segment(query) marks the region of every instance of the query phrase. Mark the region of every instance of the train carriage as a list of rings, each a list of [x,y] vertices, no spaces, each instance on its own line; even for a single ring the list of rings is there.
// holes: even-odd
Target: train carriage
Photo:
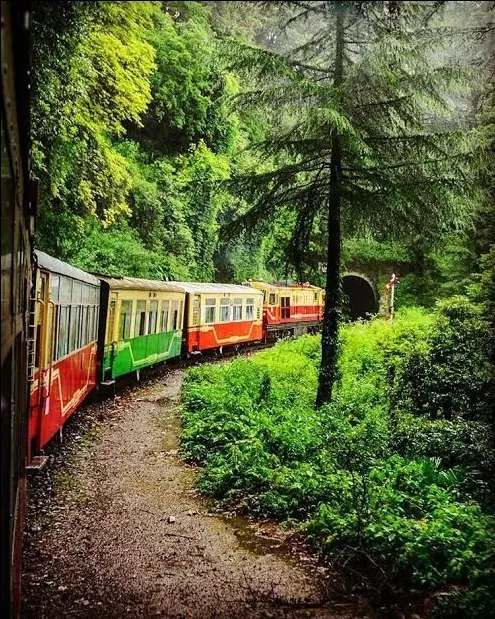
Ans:
[[[29,403],[26,377],[28,354],[28,303],[31,284],[31,252],[37,204],[36,186],[31,177],[30,164],[29,114],[30,94],[29,74],[30,62],[30,3],[19,0],[15,2],[1,2],[1,166],[1,406],[0,429],[0,474],[1,496],[0,523],[0,576],[1,602],[0,611],[1,617],[18,617],[20,612],[21,552],[26,490],[26,452]]]
[[[207,350],[217,349],[221,350],[225,346],[230,346],[250,342],[261,341],[263,332],[262,321],[262,293],[249,287],[236,285],[207,283],[173,282],[187,293],[187,300],[185,316],[185,333],[184,346],[186,354],[192,354]]]
[[[264,311],[265,339],[271,339],[287,334],[296,335],[317,330],[320,326],[323,318],[324,290],[308,283],[296,285],[273,284],[260,281],[249,281],[248,285],[257,290],[262,291]]]
[[[97,373],[97,340],[100,297],[100,282],[96,277],[36,250],[36,278],[30,318],[35,334],[29,368],[30,398],[29,441],[28,450],[33,467],[36,462],[35,455],[60,429],[96,385]]]
[[[178,357],[181,353],[182,335],[185,293],[173,283],[127,277],[113,278],[102,276],[102,319],[101,336],[103,343],[101,350],[103,360],[102,375],[105,383],[118,377],[154,364]]]

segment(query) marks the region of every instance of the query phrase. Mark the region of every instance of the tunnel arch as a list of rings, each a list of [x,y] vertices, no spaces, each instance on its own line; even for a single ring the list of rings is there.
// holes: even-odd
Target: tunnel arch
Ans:
[[[342,284],[344,313],[353,321],[360,319],[366,319],[378,312],[378,301],[374,285],[370,279],[361,273],[353,272],[348,272],[343,275]]]

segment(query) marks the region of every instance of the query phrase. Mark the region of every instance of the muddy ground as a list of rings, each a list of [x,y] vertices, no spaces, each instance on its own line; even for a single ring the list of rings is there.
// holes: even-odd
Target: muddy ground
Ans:
[[[344,592],[332,574],[307,552],[296,537],[268,523],[251,523],[243,518],[221,515],[193,489],[196,470],[181,461],[178,452],[180,427],[178,403],[182,372],[175,369],[135,387],[124,389],[118,396],[88,405],[69,426],[63,447],[52,446],[49,466],[30,479],[28,519],[25,537],[23,617],[27,619],[152,617],[187,618],[319,618],[382,617],[360,597]]]

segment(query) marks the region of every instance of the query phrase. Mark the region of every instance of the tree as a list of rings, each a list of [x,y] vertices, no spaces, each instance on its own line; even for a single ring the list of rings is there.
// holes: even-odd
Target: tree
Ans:
[[[160,9],[158,3],[148,2],[54,2],[36,4],[33,11],[34,31],[34,66],[33,157],[35,170],[41,180],[42,192],[41,216],[37,239],[40,246],[64,259],[70,259],[77,250],[78,239],[86,230],[86,221],[96,215],[108,226],[129,212],[127,198],[132,183],[126,160],[114,149],[114,140],[125,132],[125,123],[138,123],[151,98],[149,77],[154,67],[154,48],[146,41],[147,33]],[[53,228],[57,221],[64,221],[64,227],[60,226]]]
[[[342,229],[347,236],[371,231],[378,239],[407,237],[420,231],[427,239],[447,230],[461,227],[471,216],[478,195],[470,172],[480,153],[481,137],[461,125],[455,106],[468,80],[460,67],[447,65],[435,55],[442,29],[428,27],[443,2],[389,2],[321,1],[282,3],[293,5],[293,15],[284,26],[284,39],[278,38],[277,47],[262,49],[247,45],[237,45],[235,61],[246,74],[248,87],[242,98],[243,104],[268,109],[274,121],[272,133],[256,147],[272,162],[269,171],[250,174],[234,180],[254,206],[236,221],[234,227],[253,227],[262,219],[275,217],[282,208],[296,213],[292,234],[293,258],[299,277],[303,277],[308,243],[318,225],[324,224],[327,241],[326,298],[322,338],[322,359],[316,403],[318,407],[330,401],[336,376],[340,301],[340,262]]]
[[[151,77],[152,100],[142,120],[142,128],[131,127],[131,136],[143,143],[149,151],[159,155],[173,155],[187,152],[190,145],[203,140],[208,147],[215,151],[227,149],[232,138],[228,113],[222,98],[226,87],[226,78],[219,65],[215,36],[208,23],[209,10],[200,3],[174,2],[169,5],[157,16],[156,25],[148,37],[156,51],[156,68]]]

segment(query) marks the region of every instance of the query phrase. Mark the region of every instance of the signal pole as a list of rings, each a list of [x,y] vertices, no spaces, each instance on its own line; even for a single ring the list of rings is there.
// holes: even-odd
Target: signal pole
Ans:
[[[394,295],[395,287],[397,281],[395,273],[393,273],[389,281],[386,285],[386,288],[390,291],[389,298],[389,320],[392,321],[394,313],[394,301],[395,293]]]

